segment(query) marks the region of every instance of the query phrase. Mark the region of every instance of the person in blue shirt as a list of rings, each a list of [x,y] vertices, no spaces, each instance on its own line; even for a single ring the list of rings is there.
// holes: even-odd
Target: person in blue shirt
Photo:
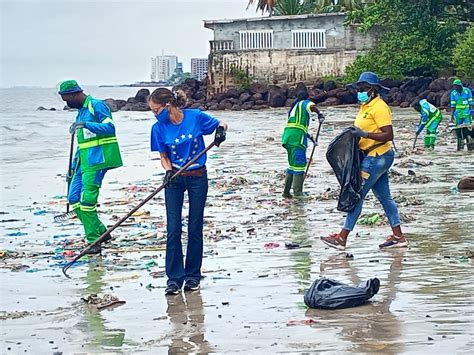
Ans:
[[[206,155],[202,156],[183,173],[171,181],[171,177],[181,168],[198,154],[205,149],[203,136],[216,132],[214,142],[219,146],[225,139],[227,124],[199,110],[178,108],[178,98],[169,90],[165,88],[158,88],[151,95],[149,99],[149,106],[158,121],[153,125],[151,133],[151,150],[159,152],[161,157],[161,163],[166,172],[164,179],[167,222],[166,264],[167,284],[165,295],[178,295],[184,283],[184,291],[191,291],[198,290],[200,286],[202,260],[203,256],[203,218],[208,189],[208,181],[206,167]],[[185,190],[189,199],[188,238],[185,263],[183,259],[181,238],[182,232],[182,210]]]

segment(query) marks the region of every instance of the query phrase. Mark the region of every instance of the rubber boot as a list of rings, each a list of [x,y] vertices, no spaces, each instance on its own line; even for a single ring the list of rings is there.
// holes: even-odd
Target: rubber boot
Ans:
[[[293,174],[286,172],[285,181],[284,191],[282,195],[285,198],[291,198],[293,197],[290,192],[291,187],[293,182]]]
[[[303,188],[304,178],[304,174],[298,174],[293,177],[293,188],[294,196],[297,197],[303,197]]]

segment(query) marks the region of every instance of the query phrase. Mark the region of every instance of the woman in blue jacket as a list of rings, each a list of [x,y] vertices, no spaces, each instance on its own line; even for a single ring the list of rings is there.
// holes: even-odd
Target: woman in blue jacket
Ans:
[[[151,135],[151,150],[160,152],[162,166],[166,172],[164,179],[167,222],[166,271],[168,279],[165,295],[178,295],[184,283],[184,291],[191,291],[198,290],[200,285],[203,250],[203,218],[208,189],[208,183],[206,167],[206,155],[202,156],[183,173],[171,181],[171,177],[181,168],[198,154],[205,149],[203,136],[215,133],[214,142],[218,145],[224,141],[227,124],[199,110],[178,108],[178,100],[170,90],[163,88],[158,88],[151,95],[149,99],[149,105],[158,122],[153,125]],[[183,258],[181,238],[182,230],[182,210],[185,190],[187,191],[189,200],[188,237],[185,263],[183,263]]]

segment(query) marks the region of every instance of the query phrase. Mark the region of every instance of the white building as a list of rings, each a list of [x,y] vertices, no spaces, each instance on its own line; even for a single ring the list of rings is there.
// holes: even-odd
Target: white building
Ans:
[[[161,56],[151,57],[151,81],[155,81],[158,82],[163,81],[167,81],[174,73],[176,69],[178,62],[178,57],[173,55],[165,55]]]
[[[206,58],[191,58],[191,74],[199,80],[203,80],[206,75],[208,71],[208,59]]]

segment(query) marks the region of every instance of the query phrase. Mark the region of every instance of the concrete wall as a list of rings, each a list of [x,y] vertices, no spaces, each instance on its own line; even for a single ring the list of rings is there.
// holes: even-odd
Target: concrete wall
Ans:
[[[204,26],[214,31],[214,41],[233,41],[233,50],[212,50],[209,59],[209,83],[208,88],[210,92],[220,92],[229,88],[235,86],[231,72],[231,67],[236,67],[246,72],[252,77],[253,81],[278,85],[291,84],[302,81],[308,83],[324,76],[336,76],[343,75],[345,67],[351,63],[357,55],[371,48],[375,41],[375,34],[363,35],[353,26],[344,26],[345,14],[324,14],[322,15],[312,15],[250,19],[227,21],[206,21]],[[320,29],[326,30],[326,49],[291,49],[291,30]],[[240,50],[240,42],[239,31],[250,30],[269,30],[273,30],[273,49],[259,50],[250,49]]]
[[[210,55],[210,70],[208,74],[209,82],[208,88],[210,92],[222,92],[235,85],[231,69],[233,66],[247,72],[250,77],[256,82],[280,85],[291,84],[299,82],[312,83],[318,78],[326,76],[339,76],[344,74],[344,68],[352,62],[358,53],[357,51],[320,51],[308,50],[304,51],[278,50],[268,50],[266,51],[237,51],[230,53],[215,53]]]

